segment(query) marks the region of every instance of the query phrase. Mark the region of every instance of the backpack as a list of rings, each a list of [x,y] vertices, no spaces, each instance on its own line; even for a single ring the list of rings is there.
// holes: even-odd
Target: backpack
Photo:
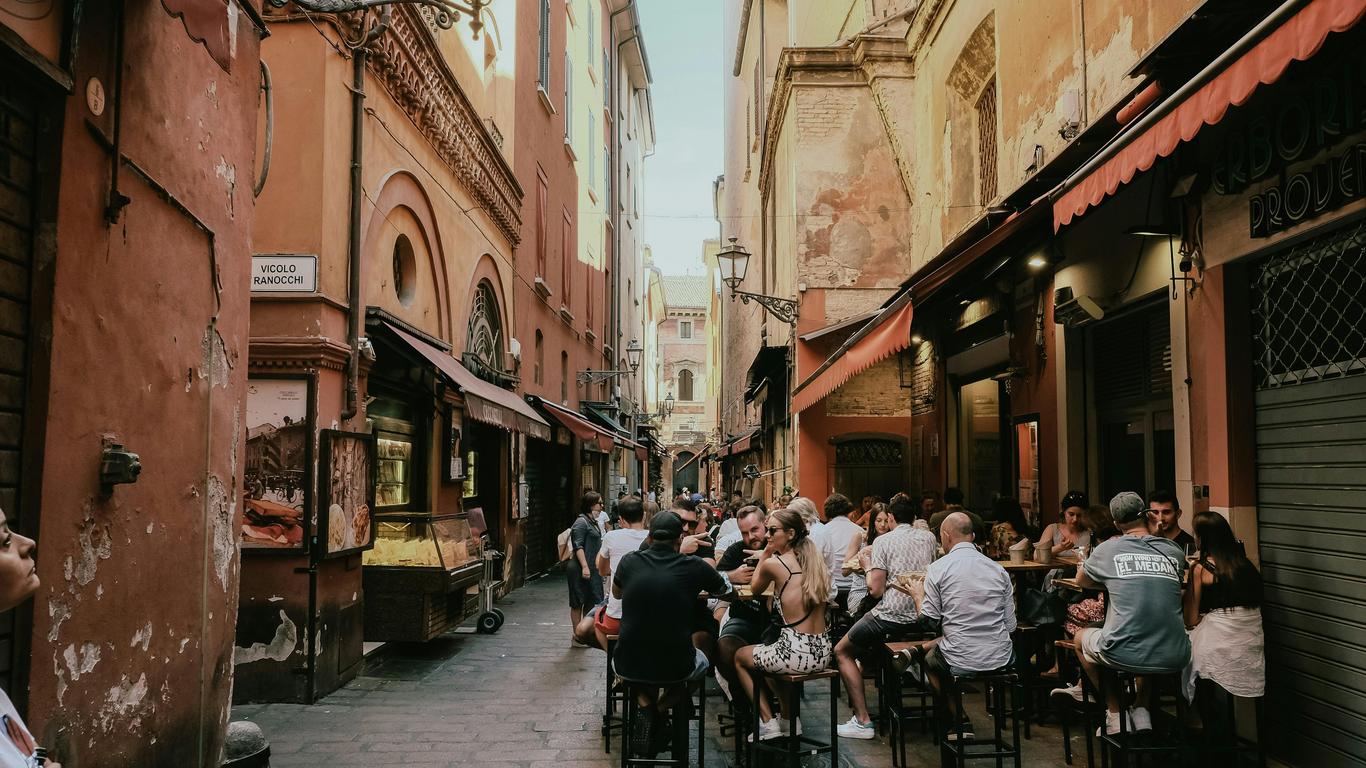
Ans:
[[[573,556],[573,549],[571,539],[572,526],[560,533],[557,537],[558,558],[561,563],[567,561]]]

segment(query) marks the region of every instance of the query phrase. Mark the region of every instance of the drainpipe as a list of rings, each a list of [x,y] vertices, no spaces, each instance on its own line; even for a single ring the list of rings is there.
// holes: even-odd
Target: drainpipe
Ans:
[[[362,43],[353,52],[353,78],[351,88],[351,133],[352,159],[350,169],[348,236],[348,343],[349,349],[344,395],[344,408],[338,417],[342,423],[354,418],[358,411],[359,397],[358,390],[361,328],[364,309],[360,296],[361,266],[361,203],[363,195],[362,180],[363,161],[364,77],[368,46],[389,28],[392,10],[390,6],[386,6],[377,24],[367,32]]]
[[[619,170],[622,164],[620,105],[621,50],[636,37],[638,26],[633,24],[633,31],[626,39],[618,41],[615,22],[617,16],[634,9],[634,0],[629,0],[623,7],[611,12],[609,19],[609,30],[615,43],[611,71],[608,76],[611,84],[610,108],[613,127],[612,156],[617,167],[610,169],[612,181],[608,202],[609,207],[608,218],[613,223],[612,250],[611,300],[609,306],[610,327],[606,335],[612,345],[614,353],[620,349],[620,337],[621,311],[620,304],[621,230],[621,222],[619,218],[621,191]],[[613,367],[614,360],[609,360],[609,368]]]

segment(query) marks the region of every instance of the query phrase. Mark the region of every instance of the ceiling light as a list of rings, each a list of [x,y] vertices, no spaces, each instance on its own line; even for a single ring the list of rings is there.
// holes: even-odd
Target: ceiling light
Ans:
[[[1027,265],[1031,268],[1037,270],[1042,269],[1048,265],[1048,261],[1043,256],[1037,255],[1033,255],[1027,261]]]

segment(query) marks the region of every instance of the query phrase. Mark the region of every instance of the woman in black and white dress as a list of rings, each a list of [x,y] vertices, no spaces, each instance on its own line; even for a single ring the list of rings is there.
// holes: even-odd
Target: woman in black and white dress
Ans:
[[[781,627],[780,636],[771,644],[746,646],[737,652],[736,661],[742,671],[740,678],[750,701],[756,701],[761,717],[759,739],[765,740],[784,735],[781,724],[775,718],[766,696],[755,695],[752,670],[757,669],[772,673],[806,674],[829,667],[833,647],[828,632],[826,605],[832,586],[828,563],[809,535],[802,516],[788,508],[771,512],[767,522],[768,543],[761,553],[751,583],[752,594],[761,595],[772,585],[777,584],[773,599]],[[784,710],[789,706],[785,691],[779,690]]]

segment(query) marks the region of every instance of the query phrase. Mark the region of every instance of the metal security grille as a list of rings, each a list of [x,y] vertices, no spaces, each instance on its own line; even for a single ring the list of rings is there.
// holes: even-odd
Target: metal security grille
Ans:
[[[979,156],[979,203],[985,205],[997,196],[997,103],[996,82],[993,77],[979,97],[976,106],[979,140],[978,152]]]
[[[836,463],[840,465],[900,465],[902,461],[902,448],[899,442],[886,440],[856,440],[836,444]]]
[[[1366,288],[1366,223],[1360,223],[1306,242],[1255,265],[1252,276],[1254,355],[1258,388],[1273,388],[1366,373]]]
[[[21,458],[26,399],[33,234],[33,207],[36,183],[37,109],[36,96],[21,85],[20,75],[0,66],[0,504],[13,528],[32,531],[19,514],[22,489]],[[16,612],[10,610],[0,615],[0,687],[15,694],[13,661],[27,655],[26,631],[16,631]]]

